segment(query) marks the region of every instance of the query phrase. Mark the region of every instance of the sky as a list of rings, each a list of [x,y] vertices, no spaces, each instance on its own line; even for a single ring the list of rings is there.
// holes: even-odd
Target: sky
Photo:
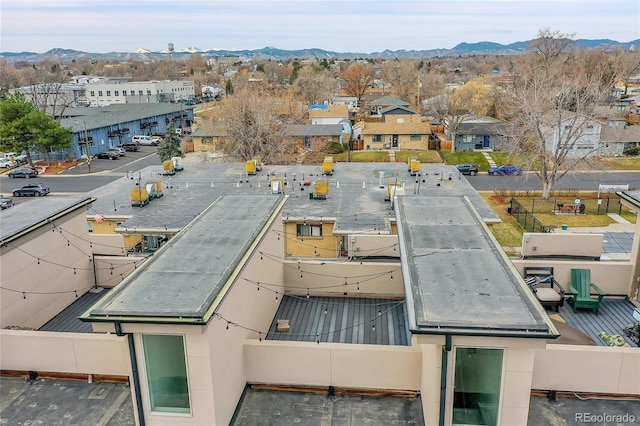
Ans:
[[[116,52],[133,52],[139,49],[157,51],[166,50],[169,43],[173,43],[176,51],[191,48],[237,50],[273,47],[288,50],[315,48],[338,52],[370,53],[386,50],[450,49],[462,42],[489,41],[504,44],[533,39],[544,28],[585,39],[608,39],[624,42],[640,39],[640,0],[607,0],[591,1],[545,0],[522,1],[514,0],[426,0],[416,1],[374,0],[326,0],[322,1],[300,0],[276,1],[159,0],[0,0],[0,51],[7,52],[31,51],[41,53],[57,47],[95,53]]]

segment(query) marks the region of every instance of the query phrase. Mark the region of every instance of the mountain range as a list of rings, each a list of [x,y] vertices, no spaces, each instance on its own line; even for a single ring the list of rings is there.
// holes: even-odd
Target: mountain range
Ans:
[[[191,47],[186,49],[171,52],[167,50],[153,51],[145,49],[139,49],[133,52],[118,52],[96,53],[87,52],[70,49],[55,48],[43,53],[31,52],[0,52],[1,57],[12,63],[23,61],[31,63],[38,63],[47,59],[51,59],[66,62],[86,60],[109,62],[144,61],[158,60],[162,59],[185,60],[192,54],[197,53],[207,57],[214,57],[237,56],[248,59],[266,59],[277,60],[314,58],[319,59],[345,59],[368,58],[376,59],[417,58],[480,55],[511,55],[525,53],[532,40],[504,45],[487,41],[472,43],[461,43],[450,49],[410,50],[387,50],[369,53],[337,52],[314,48],[295,50],[284,50],[273,47],[251,50],[203,50]],[[576,41],[576,48],[591,49],[609,49],[618,48],[626,50],[635,49],[635,46],[640,45],[640,39],[627,42],[622,42],[606,39],[580,39]]]

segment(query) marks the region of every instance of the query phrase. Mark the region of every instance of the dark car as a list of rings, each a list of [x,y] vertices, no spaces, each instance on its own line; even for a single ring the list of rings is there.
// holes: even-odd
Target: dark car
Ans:
[[[2,209],[3,210],[13,206],[13,202],[12,199],[8,198],[0,197],[0,209]]]
[[[501,166],[489,169],[488,174],[491,175],[521,175],[524,171],[519,167],[514,165],[506,164]]]
[[[478,168],[475,164],[469,163],[461,163],[456,165],[456,166],[460,173],[466,175],[475,176],[478,172]]]
[[[50,189],[47,185],[40,183],[33,183],[25,185],[20,188],[14,189],[12,192],[14,197],[27,196],[44,196],[50,193]]]
[[[135,152],[139,150],[139,144],[134,142],[129,142],[131,143],[125,143],[120,146],[126,150],[126,151]]]
[[[28,178],[35,177],[39,174],[36,168],[28,167],[23,167],[15,169],[8,173],[9,178]]]
[[[108,159],[113,160],[118,159],[120,155],[117,152],[113,151],[106,151],[104,152],[98,153],[96,156],[96,158],[101,159]]]

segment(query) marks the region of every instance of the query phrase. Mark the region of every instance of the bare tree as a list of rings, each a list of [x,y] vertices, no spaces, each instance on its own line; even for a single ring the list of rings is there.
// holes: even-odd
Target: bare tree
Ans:
[[[346,70],[340,73],[340,78],[342,81],[344,90],[351,96],[361,99],[367,88],[374,79],[374,69],[361,63],[353,63]]]
[[[543,188],[542,197],[548,198],[555,183],[578,165],[588,163],[589,158],[597,151],[599,135],[592,134],[598,126],[594,119],[594,107],[612,93],[615,75],[610,61],[602,57],[597,61],[590,60],[591,55],[599,55],[598,51],[582,52],[572,49],[571,36],[545,29],[540,31],[538,38],[532,45],[533,53],[520,58],[518,77],[506,105],[510,124],[507,136],[511,150],[529,159],[528,168],[534,171],[541,181]]]
[[[382,65],[381,76],[384,81],[390,83],[396,96],[411,103],[413,99],[416,100],[419,87],[417,64],[415,60],[404,59],[400,60],[387,61]]]
[[[223,147],[223,151],[230,156],[244,160],[248,160],[259,154],[265,161],[278,162],[285,153],[291,148],[286,142],[288,125],[300,122],[302,109],[295,107],[288,108],[277,102],[271,97],[254,91],[242,90],[235,92],[234,96],[226,97],[220,111],[218,124],[226,137],[226,142]]]
[[[330,101],[337,86],[337,81],[325,70],[317,70],[312,67],[308,66],[302,69],[294,83],[294,90],[309,104],[319,104],[325,101]]]
[[[455,150],[455,140],[461,123],[465,121],[469,117],[472,112],[472,104],[470,98],[466,96],[458,94],[457,91],[448,91],[424,101],[425,112],[445,124],[448,137],[452,142],[451,147],[453,153]]]

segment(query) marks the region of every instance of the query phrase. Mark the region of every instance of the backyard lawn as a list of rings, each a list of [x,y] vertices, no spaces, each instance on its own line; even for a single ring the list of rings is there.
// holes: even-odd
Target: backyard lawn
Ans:
[[[508,208],[512,206],[511,199],[515,199],[526,209],[533,214],[538,221],[545,226],[560,227],[567,224],[569,228],[576,227],[604,227],[616,222],[605,213],[617,213],[630,222],[635,223],[638,216],[624,207],[620,208],[618,197],[602,198],[598,205],[597,193],[588,192],[582,193],[574,191],[558,191],[548,200],[544,200],[534,193],[525,191],[487,191],[479,193],[504,222],[490,226],[492,232],[502,247],[520,247],[523,233],[527,231],[517,222],[516,218],[508,213]],[[558,204],[573,204],[578,197],[581,204],[585,204],[585,214],[557,214]]]

